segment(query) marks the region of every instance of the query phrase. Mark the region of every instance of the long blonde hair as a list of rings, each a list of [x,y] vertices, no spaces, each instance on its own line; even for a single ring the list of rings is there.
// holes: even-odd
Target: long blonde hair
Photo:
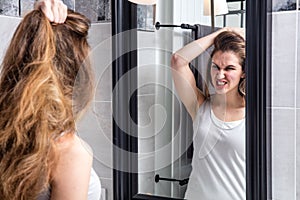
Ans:
[[[93,86],[91,68],[88,60],[89,46],[87,42],[87,38],[90,22],[85,16],[69,10],[65,24],[51,24],[41,11],[35,10],[26,15],[16,30],[1,65],[0,85],[0,199],[18,200],[23,199],[36,199],[40,193],[48,187],[51,182],[51,173],[58,158],[55,148],[55,140],[66,130],[74,133],[75,127],[75,120],[88,104],[91,98]]]

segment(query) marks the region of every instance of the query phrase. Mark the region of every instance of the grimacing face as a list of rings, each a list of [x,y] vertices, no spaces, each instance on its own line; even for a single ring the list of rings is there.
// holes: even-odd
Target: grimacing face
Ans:
[[[242,69],[242,66],[240,65],[239,58],[234,52],[230,51],[222,52],[223,51],[218,51],[213,55],[212,60],[212,62],[210,72],[211,78],[211,82],[215,89],[217,95],[218,94],[226,94],[230,92],[234,92],[238,93],[238,89],[240,80],[241,78],[245,78],[245,74]]]

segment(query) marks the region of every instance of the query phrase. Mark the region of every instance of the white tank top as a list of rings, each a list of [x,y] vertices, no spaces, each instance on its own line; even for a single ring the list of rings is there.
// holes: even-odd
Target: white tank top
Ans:
[[[225,122],[217,118],[214,114],[211,107],[210,101],[205,101],[201,106],[198,111],[193,124],[194,134],[193,144],[194,146],[194,152],[192,162],[192,169],[185,197],[188,200],[214,200],[218,199],[227,200],[242,200],[246,199],[245,161],[245,119],[231,122]]]

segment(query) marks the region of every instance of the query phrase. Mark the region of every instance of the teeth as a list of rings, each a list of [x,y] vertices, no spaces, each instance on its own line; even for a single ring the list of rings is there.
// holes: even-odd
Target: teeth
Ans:
[[[225,82],[221,81],[217,81],[217,85],[223,86],[224,84],[225,86]]]

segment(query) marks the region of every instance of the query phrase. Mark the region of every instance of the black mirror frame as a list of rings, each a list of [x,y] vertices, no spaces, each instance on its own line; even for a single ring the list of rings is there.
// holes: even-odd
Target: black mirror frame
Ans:
[[[113,90],[112,99],[113,125],[113,186],[113,199],[123,200],[132,198],[138,192],[138,182],[137,173],[132,173],[137,170],[137,158],[132,157],[131,153],[138,153],[138,141],[136,136],[137,130],[136,126],[138,117],[137,116],[137,70],[133,70],[137,65],[137,11],[136,4],[131,3],[127,0],[111,0],[112,20],[112,74],[112,86]],[[129,80],[122,81],[122,84],[117,84],[120,78],[129,71]],[[118,123],[123,123],[123,128],[118,127]],[[120,34],[122,33],[130,30],[130,34]],[[121,169],[128,169],[125,171],[119,169]]]
[[[272,0],[248,0],[246,3],[246,59],[247,92],[246,105],[246,192],[247,200],[266,200],[271,198],[271,127],[271,87],[271,24],[271,16]]]
[[[246,63],[247,85],[246,108],[246,170],[247,200],[265,200],[270,198],[271,190],[271,179],[270,164],[271,154],[270,111],[270,87],[270,65],[271,17],[267,15],[271,7],[271,1],[263,0],[248,0],[246,3],[246,39],[247,43],[246,50],[247,58]],[[125,172],[118,170],[125,165],[132,169],[137,169],[137,159],[129,156],[126,158],[113,148],[113,200],[132,200],[130,199],[140,200],[149,199],[162,200],[167,198],[142,194],[138,194],[138,181],[136,172]],[[124,31],[136,29],[136,5],[131,3],[126,0],[112,0],[112,37]],[[136,36],[133,31],[132,41],[124,41],[120,38],[113,40],[113,58],[125,45],[130,45],[132,49],[136,49],[113,61],[113,89],[121,76],[131,69],[137,66],[137,45]],[[131,152],[137,153],[137,137],[130,135],[119,129],[113,118],[113,137],[114,145],[119,148]],[[113,116],[117,116],[124,117],[129,112],[133,121],[137,123],[137,91],[131,97],[130,106],[120,106],[124,98],[113,93]],[[133,74],[132,81],[118,90],[126,94],[131,94],[132,90],[137,87],[137,81]],[[123,118],[125,124],[127,123],[131,133],[138,133],[134,126],[132,126],[130,120]]]

